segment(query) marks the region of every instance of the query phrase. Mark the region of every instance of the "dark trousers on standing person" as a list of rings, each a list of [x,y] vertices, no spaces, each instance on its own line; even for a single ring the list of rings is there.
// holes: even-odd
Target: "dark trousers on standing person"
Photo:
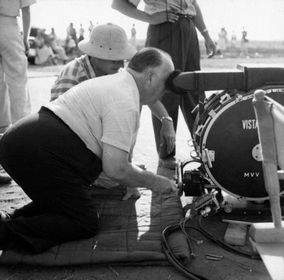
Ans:
[[[91,195],[90,185],[102,170],[102,161],[86,147],[82,140],[60,119],[53,113],[46,108],[42,107],[39,113],[33,114],[19,121],[8,130],[0,141],[0,162],[8,173],[23,190],[31,200],[31,203],[16,211],[10,220],[0,221],[0,249],[19,249],[37,253],[47,249],[52,246],[68,241],[92,237],[97,232],[98,224],[98,210],[94,204],[94,199]]]
[[[199,44],[196,30],[191,18],[186,16],[181,16],[177,22],[173,23],[168,22],[157,25],[149,25],[147,33],[146,46],[156,47],[161,49],[170,54],[174,63],[175,69],[178,69],[182,71],[191,71],[200,70],[200,57]],[[166,92],[161,101],[167,110],[170,116],[172,117],[175,130],[177,129],[178,114],[179,106],[181,110],[190,133],[192,133],[196,114],[192,114],[192,110],[198,105],[199,98],[204,98],[204,93],[197,92],[193,92],[183,95],[178,95],[171,92]],[[157,150],[159,154],[160,146],[160,138],[161,122],[152,114],[152,119]],[[170,158],[175,156],[175,149],[171,154],[161,156],[165,158]]]

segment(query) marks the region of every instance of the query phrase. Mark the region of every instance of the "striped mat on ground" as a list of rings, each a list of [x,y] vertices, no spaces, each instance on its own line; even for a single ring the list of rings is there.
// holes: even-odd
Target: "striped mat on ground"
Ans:
[[[94,237],[89,239],[70,242],[59,245],[39,254],[25,254],[13,251],[2,251],[0,257],[0,263],[13,264],[31,264],[47,266],[76,265],[81,264],[126,263],[154,263],[166,261],[161,245],[161,232],[168,225],[176,223],[182,219],[183,215],[183,209],[179,198],[174,195],[163,195],[154,193],[147,189],[140,189],[141,195],[140,199],[132,199],[121,201],[125,191],[124,186],[112,189],[94,188],[93,192],[94,198],[101,212],[100,228],[98,233]],[[28,201],[28,199],[19,187],[13,183],[0,188],[0,208],[8,210],[12,207],[19,207]],[[181,252],[188,248],[185,240],[178,240],[175,250]]]

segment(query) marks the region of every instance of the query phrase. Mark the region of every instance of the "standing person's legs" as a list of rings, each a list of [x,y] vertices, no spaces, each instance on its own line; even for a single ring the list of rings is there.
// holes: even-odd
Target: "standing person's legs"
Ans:
[[[0,44],[0,139],[3,132],[4,133],[8,128],[11,123],[10,108],[10,102],[7,83],[6,84],[6,79],[4,71],[4,60],[3,55],[5,54],[6,48],[6,42],[1,38],[5,38],[6,30],[6,19],[0,15],[0,39],[1,37]],[[10,183],[11,179],[6,173],[5,174],[1,165],[0,166],[0,185]]]
[[[10,102],[8,94],[8,90],[7,85],[5,79],[5,75],[3,69],[2,61],[2,57],[0,55],[0,133],[4,133],[7,129],[9,126],[11,122],[10,117]],[[1,37],[1,32],[0,35]],[[1,54],[1,49],[0,52]]]
[[[8,94],[8,89],[5,77],[3,61],[3,54],[5,53],[6,47],[6,43],[1,40],[0,41],[0,133],[4,133],[7,129],[11,123],[10,114],[10,102]],[[5,26],[5,24],[1,24],[2,22],[2,18],[4,18],[0,16],[0,37],[3,38],[6,33]]]
[[[157,25],[149,25],[147,33],[146,46],[155,47],[159,48],[167,52],[171,55],[176,68],[177,68],[173,54],[176,50],[176,46],[179,41],[179,32],[175,32],[176,28],[172,27],[176,24],[170,23],[165,23]],[[177,127],[178,114],[179,102],[179,97],[171,92],[166,92],[161,101],[165,107],[169,115],[172,117],[175,131]],[[161,141],[160,137],[161,123],[159,119],[152,115],[152,120],[155,138],[156,146],[157,151],[160,157],[160,148]],[[175,157],[175,150],[169,155],[162,155],[163,158]]]
[[[51,112],[45,109],[38,114],[34,114],[22,119],[6,132],[0,143],[0,160],[6,170],[23,189],[33,202],[33,207],[27,207],[10,220],[6,221],[0,221],[0,245],[2,249],[8,249],[14,247],[21,249],[26,249],[33,252],[40,252],[52,246],[68,241],[91,237],[96,233],[98,226],[98,212],[91,195],[89,186],[102,170],[101,160],[88,150],[82,140]]]
[[[187,38],[184,46],[186,55],[184,56],[182,61],[180,61],[183,71],[193,71],[200,70],[200,54],[199,43],[196,31],[194,25],[191,23],[188,27],[187,33],[182,36]],[[196,92],[191,92],[184,95],[180,96],[181,100],[180,101],[180,107],[184,117],[186,123],[191,135],[194,133],[193,129],[196,116],[198,109],[193,114],[192,110],[198,105],[200,101],[203,102],[205,97],[204,92],[194,91]]]
[[[11,18],[5,25],[5,31],[2,30],[1,35],[2,46],[1,50],[2,60],[2,64],[3,70],[5,74],[5,79],[8,86],[8,89],[10,101],[10,108],[11,122],[13,123],[27,115],[31,112],[31,107],[27,84],[27,58],[25,52],[23,41],[19,31],[16,18]]]
[[[146,44],[146,46],[150,46],[159,48],[169,53],[173,60],[176,69],[183,71],[190,71],[199,70],[199,61],[200,57],[199,52],[199,48],[196,31],[193,23],[187,18],[181,18],[177,23],[165,23],[158,25],[150,25],[148,29]],[[164,95],[162,101],[169,114],[173,119],[174,127],[176,130],[178,119],[178,110],[180,105],[183,104],[182,109],[187,125],[191,132],[194,121],[194,116],[190,114],[192,110],[198,103],[198,98],[192,97],[189,93],[185,98],[170,92]],[[160,133],[161,125],[160,121],[152,115],[152,118],[157,150],[159,153],[160,143]],[[171,159],[175,156],[175,150],[165,158]],[[192,68],[188,69],[188,63],[192,58],[195,61],[189,66]],[[196,51],[193,51],[193,47],[195,47]],[[188,105],[188,109],[184,107]]]

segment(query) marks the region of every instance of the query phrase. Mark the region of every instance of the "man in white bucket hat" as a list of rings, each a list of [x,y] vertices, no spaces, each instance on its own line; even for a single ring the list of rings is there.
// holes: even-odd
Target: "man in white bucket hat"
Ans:
[[[117,73],[120,68],[124,67],[124,60],[130,60],[137,50],[129,43],[125,30],[119,26],[108,22],[107,24],[99,25],[94,28],[93,29],[88,40],[81,41],[78,45],[79,49],[85,54],[80,57],[75,59],[67,64],[63,69],[51,89],[51,101],[54,100],[69,89],[78,84],[86,80],[105,75]],[[175,147],[175,133],[172,121],[168,121],[169,116],[166,110],[160,101],[158,101],[150,105],[148,105],[154,115],[161,119],[162,125],[161,135],[170,151]],[[103,186],[104,187],[112,187],[118,184],[110,180],[102,173],[94,184]],[[132,189],[127,191],[127,193],[123,199],[127,199],[132,196],[137,197],[139,196],[139,191]]]
[[[120,68],[124,66],[124,60],[128,60],[134,55],[136,51],[132,45],[128,42],[126,33],[120,26],[109,23],[107,24],[96,26],[92,31],[88,40],[81,41],[78,45],[79,49],[84,53],[81,57],[77,58],[66,64],[51,89],[51,100],[55,99],[62,94],[75,85],[89,79],[109,74],[117,73]]]

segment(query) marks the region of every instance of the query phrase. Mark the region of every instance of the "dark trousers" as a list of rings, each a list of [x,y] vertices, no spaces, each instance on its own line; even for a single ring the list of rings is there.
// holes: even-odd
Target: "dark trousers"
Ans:
[[[31,199],[31,203],[16,211],[10,221],[0,221],[0,249],[18,248],[36,252],[40,252],[52,246],[68,241],[92,237],[96,233],[98,226],[98,212],[94,204],[94,199],[91,195],[90,185],[102,170],[102,161],[86,147],[82,140],[63,122],[54,114],[46,108],[42,108],[39,113],[33,114],[19,121],[8,130],[0,141],[0,162],[8,173]]]
[[[191,19],[182,17],[177,22],[173,23],[168,22],[158,25],[149,25],[147,35],[146,46],[157,47],[167,52],[171,55],[175,68],[184,71],[191,71],[200,70],[200,57],[199,44],[195,27]],[[192,132],[196,114],[192,114],[192,111],[198,104],[200,94],[202,99],[205,93],[193,92],[181,96],[170,92],[166,92],[161,101],[172,118],[174,123],[175,131],[177,127],[178,115],[179,106],[181,110],[190,133]],[[152,115],[152,119],[155,137],[157,151],[159,152],[160,144],[160,135],[161,123],[159,119]],[[167,156],[175,156],[175,150],[173,153]]]

